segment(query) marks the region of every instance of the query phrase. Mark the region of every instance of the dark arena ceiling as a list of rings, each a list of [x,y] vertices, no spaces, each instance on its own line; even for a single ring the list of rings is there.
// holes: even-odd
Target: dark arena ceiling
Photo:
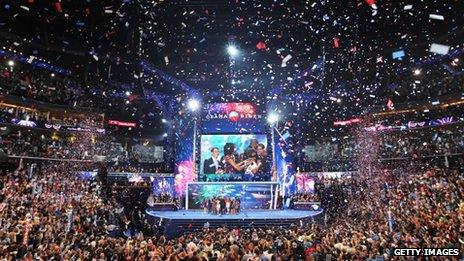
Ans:
[[[390,97],[399,103],[423,99],[412,92],[397,94],[391,92],[391,86],[415,83],[413,72],[416,68],[425,69],[421,79],[423,85],[436,76],[431,71],[441,74],[451,73],[439,68],[461,55],[463,46],[464,5],[462,1],[386,1],[376,0],[338,1],[212,1],[145,1],[141,0],[105,1],[88,0],[84,1],[59,0],[53,1],[27,0],[12,1],[4,0],[0,7],[0,43],[6,50],[20,52],[25,56],[34,56],[71,71],[77,77],[84,79],[87,84],[102,84],[109,95],[122,91],[121,86],[130,86],[132,92],[142,94],[153,92],[164,95],[184,94],[187,90],[198,90],[206,100],[237,100],[246,99],[265,104],[277,96],[284,97],[279,103],[302,110],[314,120],[327,113],[330,119],[344,118],[361,113],[366,107],[385,104]],[[429,50],[433,43],[450,46],[449,55],[438,55]],[[226,52],[230,44],[237,48],[238,54],[233,58]],[[392,53],[404,51],[404,56],[394,60]],[[140,65],[146,63],[151,71]]]

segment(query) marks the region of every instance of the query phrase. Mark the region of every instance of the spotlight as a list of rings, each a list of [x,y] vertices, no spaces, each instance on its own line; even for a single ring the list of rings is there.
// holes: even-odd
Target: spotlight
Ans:
[[[10,60],[6,63],[10,66],[14,66],[15,64],[16,63],[12,60]]]
[[[198,100],[194,99],[190,99],[188,102],[187,107],[188,105],[189,110],[192,110],[190,111],[194,112],[198,110],[200,106],[200,102]]]
[[[130,91],[126,91],[125,94],[126,96],[130,96],[131,94],[131,92]]]
[[[55,77],[55,74],[53,73],[51,73],[51,77]]]
[[[163,137],[167,137],[168,135],[169,134],[165,133],[164,132]]]
[[[232,45],[228,45],[227,50],[228,54],[232,57],[236,57],[239,53],[239,51],[236,46]]]
[[[273,113],[267,116],[269,117],[267,119],[270,124],[274,124],[274,123],[278,122],[279,118],[279,116],[277,114]]]
[[[415,69],[414,71],[414,75],[420,75],[421,74],[421,70],[419,69]]]
[[[163,118],[162,117],[162,121],[161,119],[162,123],[167,123],[167,120]]]

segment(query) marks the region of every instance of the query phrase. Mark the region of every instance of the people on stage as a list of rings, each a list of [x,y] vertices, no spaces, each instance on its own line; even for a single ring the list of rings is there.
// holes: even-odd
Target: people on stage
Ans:
[[[203,209],[205,213],[208,213],[217,215],[236,214],[240,213],[240,200],[238,197],[234,198],[228,197],[214,197],[212,198],[203,200],[202,204],[201,204]]]

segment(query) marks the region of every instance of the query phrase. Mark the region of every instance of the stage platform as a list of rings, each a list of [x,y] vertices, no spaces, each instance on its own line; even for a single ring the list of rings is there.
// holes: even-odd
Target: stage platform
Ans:
[[[167,235],[175,236],[185,232],[201,230],[206,226],[210,228],[216,228],[224,226],[244,228],[255,227],[273,227],[277,226],[288,227],[293,224],[298,224],[301,222],[309,222],[321,216],[322,209],[317,211],[301,210],[245,210],[238,214],[218,215],[211,214],[198,210],[161,211],[155,211],[146,209],[146,212],[152,222],[160,222],[161,219]]]

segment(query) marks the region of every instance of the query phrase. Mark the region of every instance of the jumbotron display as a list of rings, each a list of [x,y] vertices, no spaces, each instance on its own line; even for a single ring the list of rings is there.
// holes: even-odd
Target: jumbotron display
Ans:
[[[201,163],[199,181],[245,181],[270,180],[270,176],[268,156],[267,135],[242,134],[222,135],[201,135]]]

